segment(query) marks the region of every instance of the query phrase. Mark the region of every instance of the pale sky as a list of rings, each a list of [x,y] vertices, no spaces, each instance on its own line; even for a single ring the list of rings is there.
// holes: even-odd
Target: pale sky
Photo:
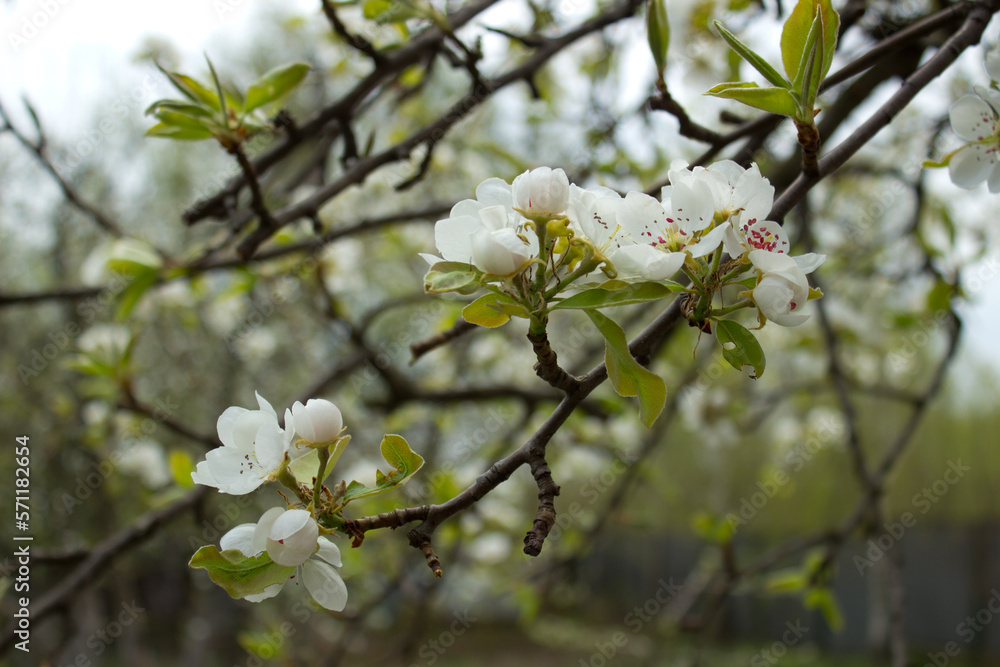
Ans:
[[[93,118],[94,108],[112,92],[138,88],[149,72],[132,60],[141,44],[149,37],[163,36],[179,50],[182,64],[200,62],[204,50],[216,40],[227,42],[244,33],[255,18],[272,6],[299,8],[321,20],[317,0],[174,0],[167,2],[125,0],[9,0],[0,5],[0,101],[24,128],[28,122],[19,100],[24,95],[33,102],[53,140],[72,141],[88,128],[86,123]],[[966,320],[964,357],[972,364],[988,359],[1000,368],[1000,359],[995,342],[1000,326],[1000,271],[995,270],[1000,254],[996,252],[970,273],[980,284],[971,303],[961,308]],[[971,77],[981,83],[985,75],[975,77],[982,49],[966,54],[962,64]],[[998,209],[1000,195],[990,197],[984,186],[974,194],[982,210]],[[171,92],[165,82],[158,82],[159,89],[145,92],[147,104],[159,93]],[[998,28],[994,24],[988,34],[994,39]],[[673,12],[682,3],[670,3]]]

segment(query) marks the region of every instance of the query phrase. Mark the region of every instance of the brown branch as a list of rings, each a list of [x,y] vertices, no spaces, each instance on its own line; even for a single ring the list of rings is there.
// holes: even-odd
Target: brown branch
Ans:
[[[525,535],[523,552],[528,555],[537,557],[541,552],[544,541],[556,520],[556,514],[554,499],[560,492],[560,488],[553,480],[550,469],[544,456],[540,454],[532,459],[530,463],[531,472],[539,488],[538,496],[539,504],[533,526]]]
[[[572,376],[559,366],[556,353],[551,347],[547,334],[544,331],[540,334],[527,333],[527,337],[532,344],[537,360],[534,369],[537,375],[553,387],[569,394],[574,393],[579,387],[579,379]]]
[[[416,362],[419,358],[433,350],[444,345],[465,334],[478,328],[475,324],[469,322],[461,318],[450,328],[421,341],[413,343],[410,347],[412,355],[411,364]]]
[[[363,36],[350,33],[337,14],[334,5],[328,0],[322,0],[322,11],[329,21],[335,33],[343,39],[347,44],[356,49],[370,58],[377,68],[385,62],[385,58],[374,46],[374,45]]]
[[[718,133],[693,121],[682,106],[672,98],[666,86],[659,87],[658,94],[649,99],[649,107],[654,110],[660,110],[671,114],[678,120],[680,135],[712,145],[720,145],[724,140],[725,136]]]
[[[626,0],[614,9],[583,23],[573,30],[549,40],[522,64],[493,79],[484,79],[475,88],[472,94],[456,103],[435,121],[381,152],[358,160],[336,178],[305,199],[275,212],[274,217],[280,227],[312,214],[349,187],[362,183],[368,176],[382,166],[408,158],[415,148],[430,141],[437,141],[460,121],[495,93],[513,83],[528,79],[555,55],[580,39],[632,15],[641,4],[641,0]],[[276,229],[260,226],[241,242],[237,250],[241,257],[248,258],[254,255],[259,247],[275,233]]]
[[[430,536],[426,535],[414,528],[408,535],[411,546],[421,551],[425,557],[428,565],[434,574],[434,576],[439,578],[443,576],[443,571],[440,560],[434,552]]]
[[[61,176],[47,156],[45,148],[46,140],[36,112],[26,99],[25,104],[34,122],[38,136],[37,142],[32,142],[12,124],[2,104],[0,104],[0,118],[3,118],[6,127],[22,145],[31,151],[42,166],[56,182],[62,191],[65,198],[70,204],[92,219],[96,224],[115,237],[122,237],[123,233],[118,225],[92,205],[85,201],[65,179]]]
[[[353,88],[334,103],[324,108],[312,119],[300,127],[294,136],[289,135],[272,149],[252,161],[256,173],[262,174],[285,158],[301,143],[319,135],[339,130],[340,123],[331,131],[330,123],[351,115],[356,108],[373,94],[380,87],[427,54],[438,50],[446,35],[438,28],[433,26],[414,37],[409,43],[386,55],[383,63],[360,81]],[[199,201],[184,212],[183,217],[186,223],[191,225],[210,217],[226,217],[231,213],[229,204],[246,184],[245,177],[241,174],[232,178],[215,194]],[[499,0],[479,0],[458,10],[448,17],[447,22],[454,29],[458,29]]]
[[[233,147],[232,152],[235,155],[250,189],[252,198],[252,207],[254,211],[259,217],[261,225],[269,228],[274,227],[276,223],[267,207],[262,189],[253,166],[247,157],[242,145],[238,144]]]

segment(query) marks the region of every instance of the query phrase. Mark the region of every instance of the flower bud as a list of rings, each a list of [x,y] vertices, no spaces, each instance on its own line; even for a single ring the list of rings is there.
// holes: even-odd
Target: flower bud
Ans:
[[[531,257],[531,249],[525,242],[513,229],[505,228],[491,231],[484,229],[478,231],[472,238],[473,252],[473,264],[483,272],[499,276],[509,276],[519,271]]]
[[[569,198],[569,183],[568,178],[562,169],[552,169],[548,167],[540,167],[533,170],[526,171],[514,179],[512,186],[512,193],[514,201],[514,208],[528,215],[537,216],[555,215],[564,212],[567,206]]]
[[[309,399],[305,405],[298,401],[293,405],[292,414],[295,430],[300,437],[310,443],[327,443],[337,438],[343,427],[343,419],[340,410],[330,401],[323,399]]]

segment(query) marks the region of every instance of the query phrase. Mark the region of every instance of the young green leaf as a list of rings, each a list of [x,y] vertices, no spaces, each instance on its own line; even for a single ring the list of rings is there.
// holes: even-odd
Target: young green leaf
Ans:
[[[462,315],[465,320],[473,324],[488,328],[495,328],[501,326],[510,320],[511,316],[529,317],[527,310],[508,295],[500,293],[489,293],[478,298],[463,309]]]
[[[656,65],[658,74],[662,78],[666,67],[670,36],[670,28],[665,0],[647,0],[645,19],[647,34],[647,40]]]
[[[811,609],[817,609],[821,612],[825,619],[829,628],[835,632],[840,632],[844,626],[844,618],[833,592],[829,588],[823,587],[817,587],[811,589],[805,594],[803,602],[805,607]]]
[[[786,21],[781,35],[781,55],[786,74],[790,81],[800,81],[799,70],[805,56],[809,49],[806,44],[810,30],[817,15],[822,15],[822,32],[818,40],[824,57],[825,67],[819,74],[820,81],[824,78],[831,64],[836,45],[839,28],[839,15],[832,8],[830,0],[799,0]]]
[[[457,262],[439,262],[432,266],[424,278],[424,288],[427,293],[431,294],[455,291],[462,293],[471,293],[479,289],[478,279],[479,275],[471,265]]]
[[[424,461],[421,456],[413,452],[405,439],[398,435],[386,434],[381,445],[381,453],[392,469],[388,474],[376,469],[376,487],[369,487],[357,481],[350,482],[341,501],[342,506],[353,500],[386,492],[403,484],[422,467]]]
[[[214,84],[216,89],[217,97],[220,101],[220,110],[222,119],[228,119],[227,101],[227,97],[219,77],[211,61],[206,54],[206,58]],[[228,127],[228,120],[225,121]]]
[[[588,315],[606,340],[606,365],[609,379],[618,394],[626,397],[637,396],[640,404],[640,420],[647,428],[651,426],[664,407],[666,399],[666,387],[662,379],[638,363],[629,351],[627,341],[623,330],[617,323],[595,310],[584,310]]]
[[[164,108],[161,108],[155,112],[155,117],[163,123],[172,126],[191,130],[212,131],[206,124],[206,118],[192,116],[188,114]]]
[[[789,88],[789,82],[758,54],[753,51],[733,34],[725,28],[721,22],[715,20],[715,25],[721,35],[727,42],[733,50],[764,76],[766,80],[776,87]]]
[[[583,291],[553,305],[551,310],[568,309],[587,309],[602,308],[654,301],[665,298],[684,288],[677,283],[665,284],[650,282],[642,283],[626,284],[622,287],[615,286],[612,290],[604,286]]]
[[[212,581],[223,588],[232,598],[242,598],[246,596],[263,592],[269,586],[282,583],[295,573],[295,568],[278,565],[271,560],[266,552],[254,558],[245,557],[239,550],[232,549],[219,552],[215,545],[207,545],[200,548],[190,559],[189,567],[196,569],[203,569],[207,571]]]
[[[748,82],[731,82],[717,85],[704,94],[738,101],[749,106],[776,114],[792,117],[796,116],[798,112],[798,106],[792,94],[786,88],[773,87],[761,88],[756,83]]]
[[[760,377],[764,373],[765,363],[764,353],[759,343],[750,331],[741,325],[731,320],[722,320],[717,322],[716,331],[717,338],[722,346],[724,359],[738,370],[742,370],[746,365],[752,368],[751,377],[755,379]]]
[[[187,75],[169,71],[156,63],[156,67],[162,72],[181,93],[193,101],[203,103],[212,109],[217,111],[220,109],[220,105],[218,96],[205,86]]]
[[[199,130],[174,126],[163,123],[160,123],[147,130],[146,136],[168,138],[178,140],[190,140],[192,141],[205,139],[213,137],[212,133],[207,130]]]
[[[251,84],[247,92],[244,109],[244,113],[248,113],[288,93],[302,81],[310,69],[308,63],[296,62],[273,69]]]
[[[149,105],[145,111],[145,115],[150,115],[160,109],[167,109],[197,117],[212,118],[211,110],[202,105],[175,100],[162,99],[156,101]]]

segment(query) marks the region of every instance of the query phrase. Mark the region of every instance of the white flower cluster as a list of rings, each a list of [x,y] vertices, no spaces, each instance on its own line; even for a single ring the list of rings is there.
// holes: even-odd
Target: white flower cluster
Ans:
[[[285,427],[280,427],[275,409],[258,393],[256,397],[260,409],[252,410],[234,406],[226,409],[218,419],[217,430],[222,446],[210,451],[192,474],[193,481],[233,495],[246,494],[275,479],[284,466],[315,448],[329,445],[341,438],[343,423],[341,412],[333,403],[323,399],[311,399],[305,404],[298,402],[285,411]],[[320,536],[320,528],[311,512],[304,509],[286,509],[278,507],[268,510],[257,523],[239,525],[222,537],[220,544],[223,550],[234,549],[251,558],[266,552],[275,564],[297,568],[292,578],[301,580],[314,599],[325,608],[341,612],[347,602],[347,588],[334,567],[342,565],[339,550],[329,539]],[[258,602],[276,595],[285,583],[267,586],[263,592],[245,596],[248,601]]]
[[[789,243],[780,225],[766,219],[773,204],[774,189],[754,164],[748,170],[729,160],[689,170],[686,161],[674,161],[669,172],[671,185],[663,188],[660,201],[639,191],[622,195],[603,187],[585,189],[571,184],[563,170],[543,167],[522,173],[510,185],[498,177],[485,180],[476,190],[476,199],[463,200],[454,206],[449,217],[436,222],[435,240],[442,257],[422,255],[431,266],[443,260],[470,264],[487,275],[509,278],[525,270],[539,257],[535,226],[549,220],[565,219],[574,237],[590,242],[606,274],[627,281],[662,281],[670,278],[693,260],[711,255],[721,244],[732,258],[745,258],[762,274],[752,296],[766,318],[790,327],[806,321],[801,309],[808,297],[809,286],[805,275],[818,267],[826,257],[810,254],[792,258],[787,255]]]
[[[974,86],[975,95],[964,95],[952,105],[949,116],[952,128],[967,143],[947,157],[950,179],[961,188],[972,189],[986,182],[991,193],[1000,193],[1000,93],[996,88],[1000,79],[1000,50],[993,50],[985,56],[985,67],[995,87]]]

